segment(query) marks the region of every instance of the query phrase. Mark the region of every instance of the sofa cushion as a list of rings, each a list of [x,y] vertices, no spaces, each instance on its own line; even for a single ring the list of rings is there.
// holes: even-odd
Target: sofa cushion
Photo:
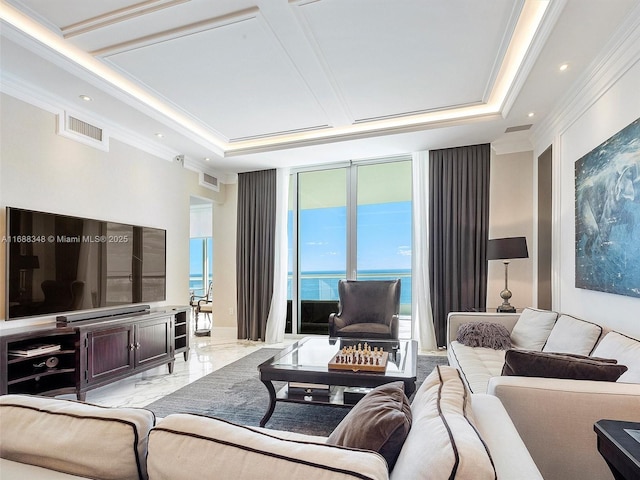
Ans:
[[[376,452],[359,450],[307,441],[293,441],[270,435],[263,429],[255,429],[214,418],[190,414],[173,414],[165,417],[149,434],[148,476],[154,480],[187,480],[211,478],[234,479],[293,478],[321,480],[387,479],[388,475],[387,465],[383,457]]]
[[[447,350],[447,355],[450,365],[459,369],[465,382],[472,393],[486,393],[489,379],[494,376],[500,376],[504,364],[505,350],[498,350],[482,347],[468,347],[456,341],[452,341]]]
[[[591,357],[576,355],[564,355],[559,353],[517,350],[507,350],[505,357],[505,362],[502,375],[507,376],[517,376],[570,379],[581,380],[609,381],[614,382],[627,370],[626,366],[617,364],[608,359],[601,360]]]
[[[0,437],[0,457],[14,461],[34,465],[78,476],[108,480],[137,480],[146,478],[145,460],[147,455],[147,441],[148,433],[155,423],[155,415],[150,411],[138,408],[108,408],[74,401],[23,395],[8,395],[0,397],[0,423],[2,430]]]
[[[79,480],[93,480],[88,477],[81,477],[33,465],[22,463],[0,458],[0,477],[4,480]]]
[[[339,445],[349,447],[376,451],[384,457],[390,470],[394,467],[396,460],[411,427],[411,412],[409,401],[404,392],[404,383],[399,381],[376,387],[365,395],[345,417],[328,437],[327,444]]]
[[[589,355],[593,350],[602,333],[602,327],[596,324],[562,314],[558,319],[553,327],[544,347],[541,351],[548,352],[556,352],[569,353],[581,355]]]
[[[513,347],[529,350],[534,350],[541,351],[557,319],[557,313],[551,311],[539,310],[531,308],[525,308],[521,314],[511,333],[511,338]]]
[[[474,425],[471,396],[457,369],[447,366],[438,366],[427,378],[419,388],[411,405],[413,418],[412,427],[401,451],[394,469],[391,473],[391,480],[400,480],[426,478],[441,479],[453,479],[494,480],[496,476],[493,461],[486,445]]]
[[[640,340],[620,334],[612,331],[605,335],[594,350],[593,355],[616,359],[619,363],[627,366],[628,370],[619,377],[618,382],[633,383],[640,383]]]
[[[487,322],[470,322],[461,325],[458,330],[456,340],[463,345],[471,347],[481,347],[506,350],[511,348],[511,340],[509,330],[503,325],[497,323]]]

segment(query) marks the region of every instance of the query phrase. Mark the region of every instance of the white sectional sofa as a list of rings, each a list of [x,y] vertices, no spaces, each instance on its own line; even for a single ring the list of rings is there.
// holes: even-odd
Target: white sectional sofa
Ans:
[[[170,415],[156,423],[152,412],[142,409],[100,407],[67,400],[15,395],[0,396],[0,468],[3,480],[86,478],[112,480],[275,479],[303,478],[307,480],[371,479],[414,480],[424,479],[493,480],[543,480],[541,475],[500,402],[495,396],[484,394],[471,395],[456,369],[446,366],[436,368],[420,387],[410,406],[404,397],[402,412],[391,409],[394,416],[412,414],[411,427],[401,443],[395,466],[390,473],[384,456],[374,451],[329,444],[331,437],[326,438],[238,425],[214,418],[183,414]],[[345,417],[347,430],[364,428],[356,419],[361,415],[376,416],[380,412],[358,407],[360,403]]]
[[[454,312],[448,315],[448,358],[451,366],[458,368],[473,394],[486,393],[497,396],[505,407],[545,480],[607,480],[614,479],[605,462],[599,454],[593,424],[600,419],[610,419],[640,422],[640,340],[584,320],[552,312],[526,308],[521,314]],[[470,322],[483,322],[503,325],[509,333],[514,348],[519,349],[566,353],[613,359],[629,368],[614,382],[501,375],[505,360],[505,350],[465,345],[456,340],[459,327]]]

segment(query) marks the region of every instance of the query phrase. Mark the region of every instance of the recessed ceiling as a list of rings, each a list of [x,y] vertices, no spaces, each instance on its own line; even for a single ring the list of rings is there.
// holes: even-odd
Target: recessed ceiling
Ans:
[[[72,108],[127,132],[121,137],[139,137],[167,155],[181,154],[203,170],[229,173],[277,166],[332,162],[347,159],[401,154],[421,149],[499,141],[508,127],[540,122],[595,57],[637,4],[635,0],[604,2],[597,0],[447,0],[253,0],[114,0],[90,3],[84,0],[10,0],[2,5],[2,89],[8,93],[28,90],[65,108]],[[572,65],[563,73],[558,68],[563,61]],[[79,95],[89,95],[94,101],[80,101]],[[163,139],[152,137],[161,131]]]

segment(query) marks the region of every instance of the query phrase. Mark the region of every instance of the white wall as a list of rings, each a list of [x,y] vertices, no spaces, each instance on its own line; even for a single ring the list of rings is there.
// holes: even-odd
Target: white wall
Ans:
[[[640,26],[638,21],[629,23],[628,31],[621,31],[611,44],[610,52],[605,51],[588,77],[577,85],[572,97],[567,100],[540,130],[536,143],[536,157],[552,143],[553,147],[553,258],[552,265],[553,287],[553,309],[582,318],[591,320],[640,338],[640,298],[617,295],[575,288],[575,162],[640,116]]]
[[[511,260],[508,269],[508,286],[513,295],[510,304],[517,308],[533,306],[533,274],[535,262],[535,251],[533,240],[534,211],[533,206],[533,151],[498,155],[492,154],[491,164],[489,230],[489,238],[497,238],[526,236],[529,258]],[[487,309],[494,309],[503,302],[498,294],[504,289],[504,265],[501,260],[488,261]]]
[[[189,251],[189,194],[216,199],[220,194],[199,186],[197,174],[184,168],[179,164],[160,159],[111,138],[109,153],[84,145],[56,134],[56,115],[6,95],[2,95],[2,111],[0,157],[0,238],[6,234],[5,206],[10,206],[161,228],[167,230],[167,298],[166,305],[188,305]],[[5,249],[3,244],[0,249],[0,270],[2,274],[0,293],[0,320],[4,319],[5,291]],[[23,321],[10,321],[3,326],[16,326]],[[42,318],[38,322],[52,319]]]
[[[632,335],[640,336],[640,318],[637,313],[640,308],[640,299],[575,288],[575,176],[574,165],[577,160],[640,116],[640,62],[632,68],[588,109],[565,131],[560,134],[557,159],[561,181],[560,214],[557,224],[560,240],[558,259],[559,296],[554,299],[555,308],[580,317],[594,319],[615,329],[620,329]]]
[[[237,328],[237,313],[236,309],[237,301],[236,276],[236,240],[237,218],[237,184],[227,184],[223,202],[213,203],[213,235],[214,239],[213,280],[214,284],[213,295],[213,318],[214,326]]]

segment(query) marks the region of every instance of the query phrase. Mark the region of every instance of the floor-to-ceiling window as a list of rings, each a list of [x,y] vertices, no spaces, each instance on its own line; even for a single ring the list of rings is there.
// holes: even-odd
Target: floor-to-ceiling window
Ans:
[[[207,292],[208,285],[212,281],[213,263],[212,210],[212,203],[192,196],[190,207],[190,257],[189,290],[191,295],[204,296]]]
[[[286,332],[302,334],[328,333],[328,315],[337,310],[338,298],[337,285],[339,279],[402,279],[401,314],[410,320],[411,298],[411,163],[410,159],[388,160],[355,163],[319,170],[300,171],[292,175],[290,185],[289,220],[289,277],[288,288],[289,308]]]

